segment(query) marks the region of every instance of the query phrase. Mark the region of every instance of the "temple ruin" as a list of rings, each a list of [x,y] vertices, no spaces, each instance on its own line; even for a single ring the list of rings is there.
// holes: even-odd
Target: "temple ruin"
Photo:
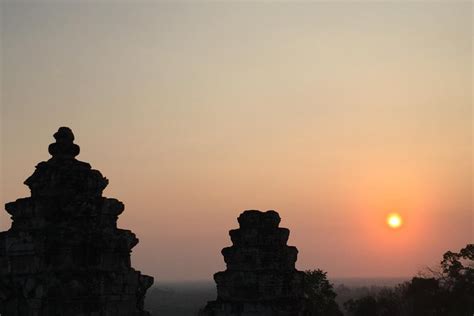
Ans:
[[[8,231],[0,232],[0,315],[5,316],[138,316],[150,315],[144,309],[144,300],[146,291],[153,283],[153,278],[142,274],[131,267],[130,252],[139,241],[131,231],[117,228],[117,219],[124,209],[124,205],[116,199],[103,197],[102,193],[109,181],[98,171],[91,168],[89,164],[75,159],[80,150],[78,145],[73,143],[74,135],[68,127],[62,127],[54,135],[56,142],[49,146],[49,153],[53,156],[49,160],[38,164],[34,173],[24,182],[31,189],[31,197],[23,198],[6,204],[6,211],[11,214],[12,226]]]
[[[305,315],[305,301],[303,289],[304,273],[295,269],[298,251],[295,247],[287,245],[289,234],[289,229],[279,227],[280,217],[278,213],[274,211],[263,212],[254,210],[242,212],[238,219],[241,228],[229,231],[233,245],[222,250],[227,267],[225,271],[216,273],[214,277],[217,287],[217,299],[208,303],[200,313],[201,316],[248,316],[252,315],[267,316],[294,316]]]

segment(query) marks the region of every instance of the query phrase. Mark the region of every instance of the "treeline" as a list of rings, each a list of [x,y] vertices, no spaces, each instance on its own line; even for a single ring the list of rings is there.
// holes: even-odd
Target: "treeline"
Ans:
[[[326,277],[326,273],[320,270],[306,271],[306,295],[311,307],[310,316],[340,316],[344,315],[359,316],[474,316],[474,244],[469,244],[457,253],[449,251],[444,254],[438,271],[431,270],[429,275],[413,277],[411,281],[400,284],[393,288],[384,288],[375,293],[366,295],[357,299],[351,299],[343,303],[343,309],[336,302],[336,293]]]

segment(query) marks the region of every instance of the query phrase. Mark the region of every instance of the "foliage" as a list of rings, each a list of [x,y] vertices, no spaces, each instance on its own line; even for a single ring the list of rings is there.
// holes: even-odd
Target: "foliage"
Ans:
[[[344,306],[351,316],[416,316],[420,315],[429,316],[474,316],[474,244],[469,244],[458,253],[449,251],[444,254],[441,263],[441,271],[429,277],[415,277],[409,282],[404,283],[393,289],[388,289],[373,296],[366,296],[360,299],[347,301]]]
[[[319,269],[317,270],[309,270],[305,271],[304,284],[304,291],[307,302],[309,316],[341,316],[343,315],[339,308],[339,307],[335,300],[336,294],[334,291],[333,286],[328,280],[326,275],[327,273]]]
[[[344,303],[344,307],[349,311],[355,316],[377,316],[377,302],[375,298],[371,296],[365,296],[357,300],[352,299]]]

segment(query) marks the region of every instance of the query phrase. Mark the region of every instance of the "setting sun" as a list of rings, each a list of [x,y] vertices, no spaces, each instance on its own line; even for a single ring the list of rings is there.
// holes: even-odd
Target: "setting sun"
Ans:
[[[395,213],[392,213],[387,216],[387,222],[388,226],[395,229],[395,228],[399,228],[402,224],[402,219],[400,215]]]

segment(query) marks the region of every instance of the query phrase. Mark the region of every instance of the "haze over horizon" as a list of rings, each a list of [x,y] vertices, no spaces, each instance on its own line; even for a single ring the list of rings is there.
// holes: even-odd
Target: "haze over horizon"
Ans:
[[[133,266],[161,281],[212,279],[212,274],[226,268],[220,250],[231,244],[227,231],[238,227],[237,216],[246,209],[277,210],[282,218],[281,226],[291,229],[289,244],[299,248],[298,269],[324,269],[330,277],[390,277],[411,276],[428,266],[435,266],[447,250],[456,251],[474,241],[472,192],[472,2],[426,2],[204,3],[21,2],[5,1],[0,3],[1,119],[1,204],[30,195],[23,181],[33,173],[36,163],[49,159],[47,147],[53,140],[52,136],[59,126],[71,126],[82,153],[76,158],[88,162],[111,181],[103,195],[121,200],[126,205],[118,225],[136,233],[141,242],[132,251]],[[405,222],[397,231],[386,226],[385,218],[390,212],[398,212]],[[4,210],[0,211],[0,231],[10,228],[9,216]]]

